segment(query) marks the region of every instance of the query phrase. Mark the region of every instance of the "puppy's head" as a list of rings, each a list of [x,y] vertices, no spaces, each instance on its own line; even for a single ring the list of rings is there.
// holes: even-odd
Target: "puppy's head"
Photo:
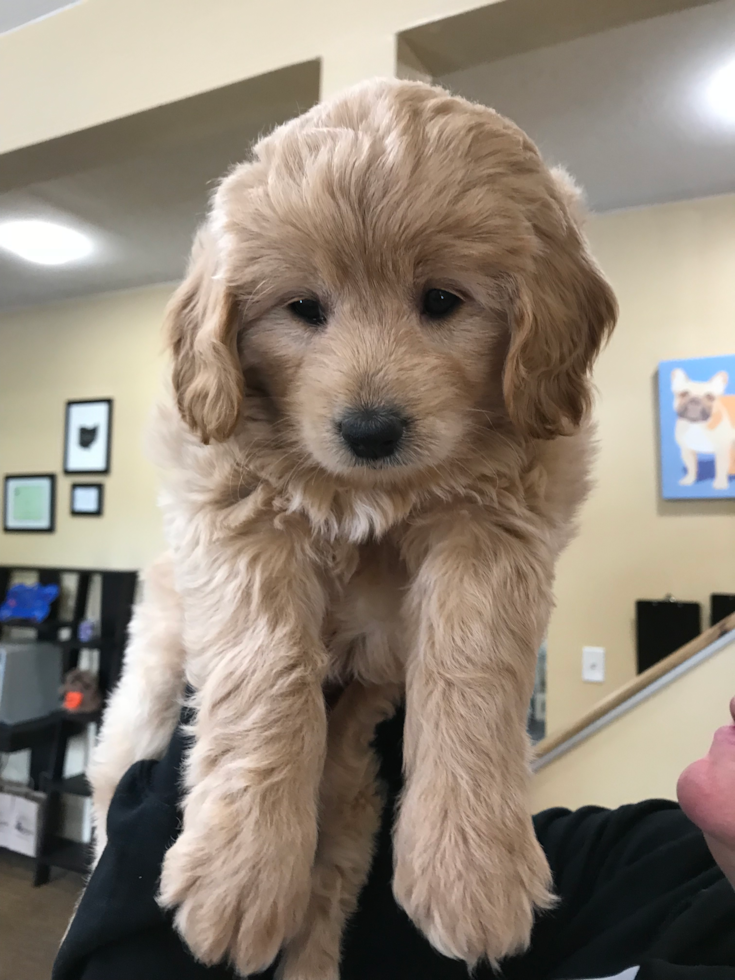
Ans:
[[[674,397],[674,409],[678,417],[690,422],[699,423],[708,422],[712,416],[717,399],[725,393],[728,381],[728,373],[721,370],[706,382],[696,382],[691,380],[681,368],[677,368],[672,371],[671,380],[671,386]]]
[[[204,441],[225,439],[247,420],[252,398],[268,401],[273,440],[331,472],[385,479],[411,468],[429,468],[464,453],[484,427],[504,428],[526,438],[552,438],[577,426],[590,406],[589,369],[617,314],[614,296],[589,254],[576,217],[577,193],[567,176],[549,171],[524,133],[494,112],[420,83],[380,81],[363,85],[276,130],[255,147],[253,160],[235,169],[221,184],[195,250],[189,275],[173,299],[169,313],[176,390],[182,416]]]

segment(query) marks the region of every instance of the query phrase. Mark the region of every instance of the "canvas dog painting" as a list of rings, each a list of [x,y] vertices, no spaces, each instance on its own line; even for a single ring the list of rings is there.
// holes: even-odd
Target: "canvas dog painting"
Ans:
[[[691,486],[697,478],[699,452],[714,455],[715,473],[713,484],[714,490],[728,490],[730,475],[735,475],[735,395],[724,395],[729,376],[723,371],[719,372],[706,382],[692,382],[681,368],[672,371],[672,390],[674,394],[677,417],[675,437],[681,451],[686,473],[679,483],[684,486]]]
[[[665,363],[660,369],[660,385],[662,390],[662,468],[665,497],[722,497],[735,496],[735,391],[733,385],[735,357],[724,357]],[[669,390],[663,393],[664,384]]]

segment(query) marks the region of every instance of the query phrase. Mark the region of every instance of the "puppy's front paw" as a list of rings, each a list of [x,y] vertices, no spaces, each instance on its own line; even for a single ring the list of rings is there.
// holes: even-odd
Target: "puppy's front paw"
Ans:
[[[679,486],[690,486],[694,484],[696,479],[695,475],[685,475],[679,482]]]
[[[228,959],[244,977],[263,970],[275,959],[284,941],[295,933],[303,917],[309,897],[311,855],[292,841],[250,839],[245,835],[218,843],[215,834],[199,834],[185,830],[165,855],[158,902],[164,908],[176,907],[175,926],[197,959],[209,965]]]
[[[446,956],[464,960],[471,965],[485,957],[494,965],[503,958],[523,951],[529,943],[535,910],[549,908],[555,903],[550,891],[551,876],[544,854],[531,830],[525,830],[511,849],[504,849],[490,828],[482,844],[483,854],[467,845],[466,836],[445,827],[438,847],[433,852],[411,846],[408,853],[419,860],[414,860],[398,847],[394,891],[397,900],[433,945]]]

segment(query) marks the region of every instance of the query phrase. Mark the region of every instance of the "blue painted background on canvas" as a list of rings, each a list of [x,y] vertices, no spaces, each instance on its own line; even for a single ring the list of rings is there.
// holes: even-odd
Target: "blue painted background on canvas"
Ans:
[[[689,379],[696,382],[707,382],[723,370],[728,375],[725,396],[735,396],[735,354],[714,357],[660,361],[658,375],[661,454],[662,496],[667,499],[722,499],[735,498],[735,475],[730,474],[727,490],[714,488],[715,466],[715,457],[713,452],[697,451],[697,473],[695,482],[689,486],[684,486],[679,482],[686,476],[686,468],[682,459],[681,450],[675,439],[675,429],[677,420],[672,389],[672,372],[678,368],[684,371]],[[712,436],[707,432],[703,433],[699,445],[705,446]],[[692,442],[696,445],[700,433],[692,432]],[[706,423],[702,423],[701,429],[706,430]]]

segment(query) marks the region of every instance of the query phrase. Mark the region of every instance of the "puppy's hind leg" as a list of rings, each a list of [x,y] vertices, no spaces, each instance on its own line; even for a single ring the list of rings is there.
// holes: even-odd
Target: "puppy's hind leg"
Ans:
[[[727,443],[719,447],[715,455],[715,475],[713,484],[713,488],[717,490],[727,490],[729,487],[729,478],[731,466],[731,446]]]
[[[366,881],[372,860],[375,835],[380,823],[382,801],[377,785],[377,762],[371,744],[377,724],[393,715],[401,693],[399,685],[365,686],[354,680],[341,696],[329,718],[327,754],[320,790],[320,832],[312,879],[312,891],[306,915],[299,931],[286,947],[276,975],[278,980],[338,980],[342,931],[355,909],[360,891]]]
[[[178,721],[184,685],[184,659],[180,600],[174,586],[172,562],[169,555],[165,555],[151,566],[145,577],[143,598],[134,610],[121,679],[111,696],[104,714],[99,740],[93,754],[88,774],[93,789],[93,813],[95,828],[95,859],[99,858],[105,845],[107,811],[116,786],[127,769],[138,760],[162,757]]]

